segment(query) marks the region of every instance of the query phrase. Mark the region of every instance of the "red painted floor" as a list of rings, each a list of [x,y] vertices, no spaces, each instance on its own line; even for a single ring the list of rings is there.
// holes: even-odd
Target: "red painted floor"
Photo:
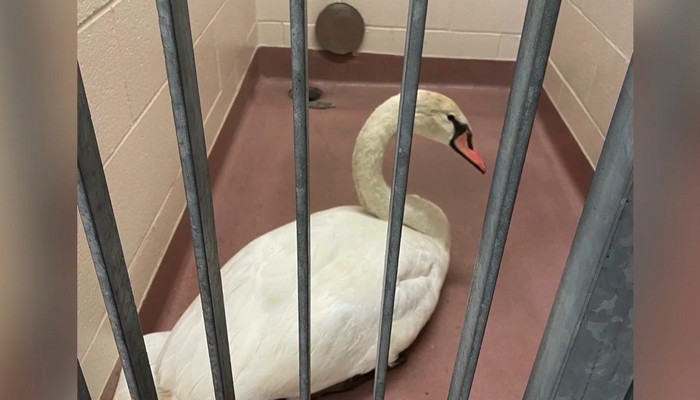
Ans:
[[[544,101],[535,124],[483,347],[471,397],[475,400],[515,400],[522,396],[573,236],[592,174],[576,144],[548,101]],[[480,236],[509,90],[496,87],[424,86],[450,96],[461,106],[474,131],[474,143],[487,162],[488,172],[484,176],[449,149],[419,137],[414,138],[408,191],[431,200],[444,210],[452,225],[452,262],[436,312],[407,355],[407,362],[389,373],[387,399],[446,399],[466,305],[473,265]],[[294,185],[291,101],[287,96],[289,80],[261,78],[252,92],[252,97],[236,130],[221,135],[235,135],[220,173],[212,185],[220,254],[222,264],[255,237],[294,219]],[[376,106],[399,91],[398,85],[313,82],[325,92],[323,100],[335,103],[336,109],[310,111],[311,209],[316,211],[340,205],[357,204],[351,177],[351,156],[356,136],[363,123]],[[170,329],[198,292],[193,255],[190,250],[181,261],[160,267],[171,269],[173,277],[163,300],[167,306],[149,331]],[[371,399],[372,382],[368,382],[352,391],[327,397],[331,399]],[[393,143],[387,152],[385,174],[390,183],[394,152]]]

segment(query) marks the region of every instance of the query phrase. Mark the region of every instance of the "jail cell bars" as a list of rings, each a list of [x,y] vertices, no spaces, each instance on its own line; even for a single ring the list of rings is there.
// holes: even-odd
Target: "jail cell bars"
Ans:
[[[469,300],[449,391],[449,400],[464,400],[469,397],[496,283],[551,47],[561,0],[529,0],[519,50],[480,243]],[[156,0],[170,92],[193,240],[214,391],[217,400],[231,400],[235,397],[215,230],[212,199],[187,0]],[[130,392],[133,399],[157,399],[156,393],[106,184],[86,96],[79,70],[79,182],[79,208]],[[428,0],[411,0],[408,17],[400,101],[398,135],[386,246],[385,266],[374,387],[374,400],[384,399],[385,394],[394,300],[413,129],[428,4]],[[311,395],[310,322],[310,253],[309,205],[307,8],[305,0],[290,0],[290,28],[291,38],[297,241],[299,349],[299,387],[301,400],[309,400]],[[80,398],[89,399],[81,368],[78,364]]]
[[[558,16],[561,0],[529,0],[527,7],[521,41],[516,61],[515,74],[510,94],[488,201],[479,249],[478,249],[466,314],[449,392],[448,400],[464,400],[469,397],[493,297],[526,155]]]
[[[633,202],[633,90],[632,86],[633,64],[631,59],[622,87],[591,186],[573,242],[525,393],[524,400],[532,400],[565,397],[584,399],[608,398],[620,400],[631,387],[632,375],[632,331],[633,273],[632,246],[633,226],[632,214]],[[604,307],[611,298],[615,304],[611,307]],[[605,328],[598,331],[596,326]]]
[[[187,0],[156,0],[168,80],[187,203],[190,218],[201,300],[215,396],[216,400],[235,399],[233,379],[226,322],[210,182],[202,113],[201,109]]]
[[[78,360],[77,367],[77,386],[78,384],[77,391],[77,400],[91,400],[91,396],[81,367]]]
[[[309,400],[311,396],[311,370],[310,347],[311,343],[310,330],[310,238],[309,191],[308,128],[308,87],[307,14],[305,0],[290,0],[290,27],[292,66],[292,87],[294,142],[295,170],[295,190],[297,245],[298,291],[299,376],[300,400]]]
[[[399,108],[398,133],[393,181],[391,193],[383,290],[380,319],[379,340],[375,370],[374,399],[383,399],[385,395],[391,332],[397,279],[400,246],[409,169],[409,165],[418,88],[428,0],[416,0],[411,2],[408,15],[408,29],[406,37],[405,52]]]
[[[78,207],[113,333],[131,396],[134,400],[156,399],[156,390],[152,377],[136,306],[134,300],[127,269],[103,169],[80,69],[78,67]]]

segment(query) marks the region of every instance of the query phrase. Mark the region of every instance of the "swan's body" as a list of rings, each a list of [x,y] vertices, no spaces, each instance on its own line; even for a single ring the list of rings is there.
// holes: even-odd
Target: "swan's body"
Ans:
[[[382,176],[383,155],[387,144],[396,131],[398,95],[376,108],[359,134],[353,158],[353,175],[361,206],[343,206],[315,213],[311,217],[311,392],[317,392],[355,376],[369,372],[374,369],[383,278],[390,190]],[[273,400],[298,396],[298,361],[296,228],[294,221],[254,239],[222,267],[222,279],[236,395],[238,400]],[[410,194],[406,200],[390,353],[390,364],[413,342],[434,311],[449,264],[449,224],[443,212],[435,204]],[[156,363],[154,376],[159,392],[177,400],[201,400],[214,398],[200,299],[198,297],[184,313],[160,350],[163,335],[149,350],[150,360]],[[458,127],[468,126],[459,108],[450,99],[432,92],[420,91],[415,125],[417,133],[455,147]],[[475,152],[469,157],[483,163]]]
[[[145,335],[144,336],[145,345],[149,359],[152,376],[156,376],[159,365],[159,356],[169,337],[170,332],[158,332]],[[130,400],[131,398],[123,372],[121,374],[118,385],[114,394],[113,399],[118,400]],[[167,393],[163,393],[158,387],[158,399],[167,398]]]
[[[312,347],[312,391],[318,391],[356,375],[372,371],[374,365],[383,274],[386,232],[386,222],[367,214],[359,207],[340,207],[313,214],[311,237],[319,238],[311,249]],[[226,312],[237,399],[279,399],[298,395],[298,355],[295,223],[289,223],[254,240],[229,261],[222,271],[223,286],[226,290]],[[449,261],[448,252],[438,241],[406,227],[403,233],[399,272],[393,330],[391,360],[410,344],[433,312]],[[158,386],[173,388],[179,399],[212,399],[212,383],[200,304],[197,300],[186,312],[173,330],[170,340],[178,346],[164,351],[160,364],[173,367],[159,370]]]

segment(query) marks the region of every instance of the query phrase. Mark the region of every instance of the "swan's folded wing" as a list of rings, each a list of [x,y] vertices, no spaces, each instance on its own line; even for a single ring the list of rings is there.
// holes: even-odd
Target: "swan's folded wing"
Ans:
[[[312,363],[314,388],[324,388],[354,374],[371,370],[376,349],[376,339],[384,269],[386,222],[367,215],[358,207],[340,207],[314,214],[311,219]],[[222,276],[232,363],[237,396],[244,399],[265,398],[280,398],[294,396],[298,387],[298,355],[296,225],[291,223],[265,234],[251,242],[223,267]],[[439,280],[439,269],[446,267],[446,257],[427,236],[407,229],[403,236],[395,310],[395,331],[392,346],[405,346],[413,340],[431,312],[437,297],[434,288]],[[208,398],[212,396],[211,375],[199,301],[194,302],[173,330],[172,339],[164,352],[161,371],[162,383],[193,398]]]

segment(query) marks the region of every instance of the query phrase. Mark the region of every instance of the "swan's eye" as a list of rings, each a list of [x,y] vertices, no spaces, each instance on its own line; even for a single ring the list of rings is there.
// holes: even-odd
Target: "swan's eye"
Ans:
[[[448,120],[454,122],[456,120],[454,116],[455,115],[449,114],[447,116]]]

